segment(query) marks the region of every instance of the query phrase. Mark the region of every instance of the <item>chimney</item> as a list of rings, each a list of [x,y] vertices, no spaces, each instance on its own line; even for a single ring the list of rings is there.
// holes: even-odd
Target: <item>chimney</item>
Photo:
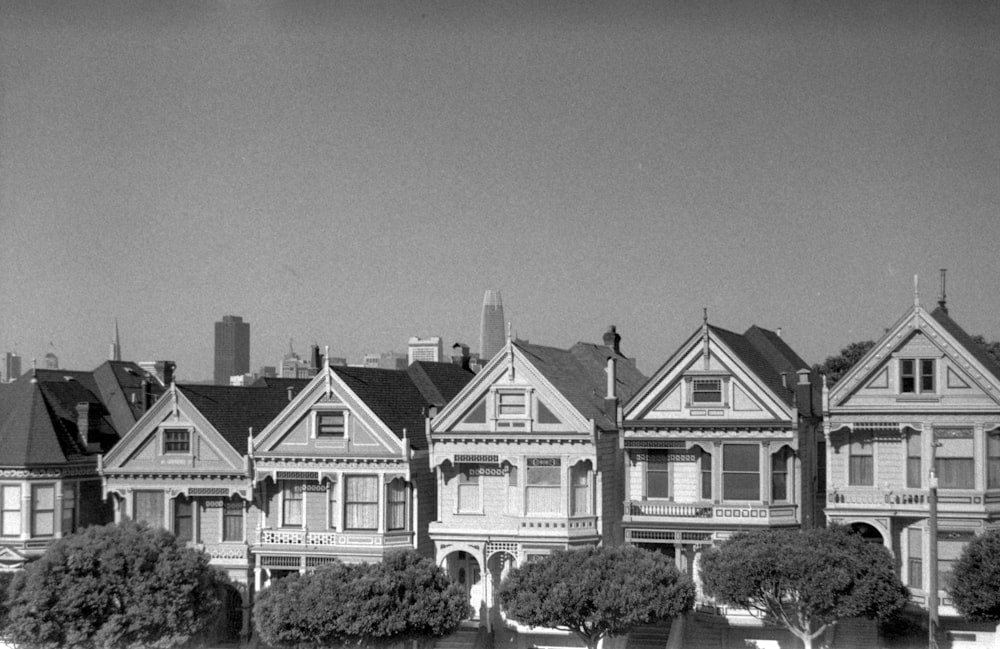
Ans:
[[[470,364],[470,355],[469,346],[462,343],[455,343],[452,348],[451,359],[452,363],[461,367],[466,370],[471,371]]]
[[[812,394],[812,387],[809,369],[802,368],[797,371],[798,377],[798,382],[796,386],[797,404],[800,415],[809,417],[814,416]]]
[[[96,439],[97,433],[98,418],[95,413],[91,413],[91,404],[87,402],[80,402],[76,405],[78,433],[81,446],[88,452],[100,452],[100,446]]]
[[[176,363],[172,361],[163,361],[163,374],[162,379],[165,386],[168,387],[173,383],[174,377],[174,373],[176,369]]]
[[[607,357],[606,374],[606,385],[605,408],[605,413],[618,424],[618,407],[619,401],[617,393],[616,357],[612,356]]]
[[[288,385],[287,390],[287,398],[289,402],[292,401],[293,397],[293,387]]]
[[[310,349],[311,367],[312,369],[317,371],[323,367],[322,357],[320,351],[319,344],[313,344]]]
[[[948,311],[946,304],[946,269],[940,269],[941,289],[941,294],[938,303],[939,308],[947,315]]]
[[[620,355],[620,343],[621,337],[616,331],[616,326],[611,324],[603,335],[603,342],[604,346],[611,348],[616,354]]]
[[[144,377],[141,382],[142,398],[142,406],[143,412],[148,411],[152,404],[152,391],[150,382]]]

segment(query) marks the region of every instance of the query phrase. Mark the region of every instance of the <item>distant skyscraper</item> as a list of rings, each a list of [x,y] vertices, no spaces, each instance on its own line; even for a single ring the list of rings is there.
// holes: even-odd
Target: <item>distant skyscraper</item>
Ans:
[[[116,361],[122,360],[121,355],[121,350],[118,323],[117,319],[116,319],[113,339],[111,343],[109,356],[109,360]]]
[[[2,368],[2,376],[0,376],[0,382],[10,382],[15,380],[21,375],[21,357],[15,352],[6,352],[4,356],[4,362]]]
[[[222,320],[215,323],[215,337],[214,382],[218,385],[228,385],[231,376],[249,373],[250,347],[250,325],[238,316],[223,316]]]
[[[420,361],[441,362],[443,355],[443,346],[441,338],[436,336],[425,339],[415,337],[411,337],[408,342],[408,363],[412,363],[415,361]]]
[[[501,295],[499,290],[486,290],[484,297],[481,323],[480,344],[480,358],[482,363],[487,363],[505,345],[504,322],[504,315]]]

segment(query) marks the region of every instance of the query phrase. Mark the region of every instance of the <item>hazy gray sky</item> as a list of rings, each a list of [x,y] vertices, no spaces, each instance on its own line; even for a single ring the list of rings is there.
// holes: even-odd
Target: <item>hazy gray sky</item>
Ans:
[[[251,322],[251,368],[279,362],[291,337],[303,355],[314,341],[357,363],[365,351],[404,350],[409,335],[435,335],[476,346],[483,290],[499,288],[516,334],[537,343],[566,346],[579,340],[598,341],[607,324],[618,324],[624,350],[652,373],[700,323],[704,306],[713,324],[740,331],[752,324],[783,329],[787,341],[811,363],[853,341],[876,337],[912,303],[914,273],[927,304],[938,297],[938,268],[947,267],[951,314],[969,331],[1000,339],[1000,4],[993,2],[565,2],[281,1],[3,0],[0,11],[0,350],[15,349],[29,362],[55,350],[65,368],[90,369],[106,358],[115,317],[119,319],[127,359],[176,359],[182,379],[211,377],[214,321],[228,313]]]

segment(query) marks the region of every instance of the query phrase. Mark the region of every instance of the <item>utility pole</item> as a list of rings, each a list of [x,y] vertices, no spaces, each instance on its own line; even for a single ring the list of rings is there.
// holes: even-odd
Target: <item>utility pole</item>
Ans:
[[[927,602],[928,606],[928,649],[938,649],[936,634],[938,623],[938,564],[937,498],[938,480],[936,474],[936,447],[940,444],[932,436],[930,447],[930,467],[928,489],[929,519],[928,524],[929,542],[928,560],[929,564],[929,578]]]

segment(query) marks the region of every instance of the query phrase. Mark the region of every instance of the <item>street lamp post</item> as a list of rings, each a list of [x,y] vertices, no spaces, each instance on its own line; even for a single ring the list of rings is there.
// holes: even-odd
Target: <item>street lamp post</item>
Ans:
[[[936,475],[936,448],[939,444],[932,438],[930,446],[930,467],[928,489],[929,518],[928,522],[929,544],[928,558],[929,568],[929,578],[927,602],[928,606],[928,649],[939,649],[936,640],[936,629],[938,625],[938,563],[937,499],[938,479]]]

